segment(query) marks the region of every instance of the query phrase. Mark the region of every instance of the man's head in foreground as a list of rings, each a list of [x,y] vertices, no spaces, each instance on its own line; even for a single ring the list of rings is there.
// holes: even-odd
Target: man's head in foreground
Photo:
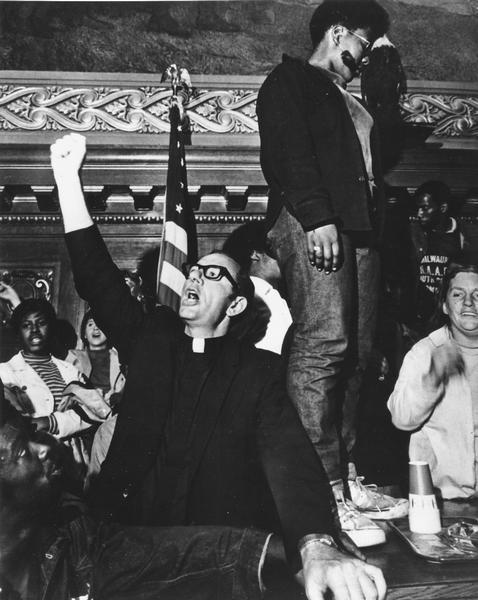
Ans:
[[[244,272],[236,261],[223,252],[214,252],[203,257],[196,263],[192,265],[184,265],[184,273],[186,277],[182,292],[179,313],[186,326],[186,333],[194,337],[217,337],[225,335],[228,330],[232,319],[244,313],[253,297],[253,286],[248,274]]]
[[[33,432],[28,423],[3,401],[2,419],[6,419],[0,427],[0,530],[1,564],[7,562],[27,548],[31,536],[41,527],[55,518],[61,487],[63,468],[64,448],[55,438],[43,432]]]

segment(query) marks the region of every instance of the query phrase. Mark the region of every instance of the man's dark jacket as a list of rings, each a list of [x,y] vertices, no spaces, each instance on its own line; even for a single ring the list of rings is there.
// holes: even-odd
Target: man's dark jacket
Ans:
[[[289,558],[298,568],[297,542],[303,535],[316,532],[336,533],[330,506],[330,490],[325,473],[286,394],[280,358],[274,354],[241,344],[226,335],[223,350],[207,375],[200,397],[210,408],[206,419],[199,422],[192,443],[187,495],[187,522],[173,524],[252,526],[282,533]],[[114,265],[95,226],[67,234],[66,238],[78,293],[90,304],[98,324],[119,352],[122,364],[128,364],[128,374],[115,432],[109,452],[92,495],[102,509],[102,515],[130,524],[155,524],[155,515],[140,516],[136,509],[139,491],[145,479],[154,467],[170,405],[176,366],[174,358],[176,346],[184,336],[184,325],[172,311],[162,308],[145,316],[139,303],[131,297],[120,270]]]
[[[272,227],[283,205],[299,221],[305,232],[322,225],[335,222],[344,231],[362,232],[380,229],[383,217],[382,182],[380,163],[377,148],[378,139],[374,127],[371,136],[372,161],[377,189],[372,200],[359,139],[342,93],[325,71],[299,60],[284,56],[282,63],[275,68],[265,80],[258,94],[257,111],[261,141],[261,166],[270,189],[267,217],[267,226]]]

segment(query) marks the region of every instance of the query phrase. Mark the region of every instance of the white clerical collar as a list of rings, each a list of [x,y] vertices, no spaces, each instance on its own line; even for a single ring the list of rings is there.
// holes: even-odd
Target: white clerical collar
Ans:
[[[192,349],[194,353],[204,353],[205,351],[205,339],[203,338],[197,338],[193,337],[192,340]]]

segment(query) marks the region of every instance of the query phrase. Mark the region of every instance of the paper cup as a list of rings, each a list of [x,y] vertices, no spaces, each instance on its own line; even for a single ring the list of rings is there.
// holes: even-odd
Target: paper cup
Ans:
[[[423,461],[409,461],[409,527],[412,532],[424,534],[434,534],[441,532],[441,526],[440,513],[436,503],[430,471],[428,463]]]
[[[414,495],[429,496],[434,494],[430,470],[427,462],[421,461],[409,461],[409,493]]]

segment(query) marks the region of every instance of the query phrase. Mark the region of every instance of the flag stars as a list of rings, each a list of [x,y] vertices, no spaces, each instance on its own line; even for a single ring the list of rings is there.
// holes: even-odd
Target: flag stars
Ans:
[[[183,210],[183,208],[181,204],[177,204],[176,207],[176,212],[180,215]]]

